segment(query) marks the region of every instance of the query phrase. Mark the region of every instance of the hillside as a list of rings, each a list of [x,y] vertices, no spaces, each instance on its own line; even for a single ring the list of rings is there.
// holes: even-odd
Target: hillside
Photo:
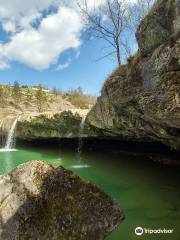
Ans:
[[[22,87],[18,85],[20,84],[15,83],[14,86],[10,86],[0,85],[0,110],[1,108],[0,114],[4,116],[5,115],[10,113],[14,114],[25,113],[36,114],[46,112],[57,112],[76,109],[84,109],[88,110],[92,108],[96,101],[96,97],[84,94],[80,89],[66,92],[61,92],[55,89],[51,91],[45,88],[41,87]]]

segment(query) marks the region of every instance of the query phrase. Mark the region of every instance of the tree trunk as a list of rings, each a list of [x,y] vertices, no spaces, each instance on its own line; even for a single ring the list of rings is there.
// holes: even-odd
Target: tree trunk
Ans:
[[[117,50],[116,48],[117,54],[117,59],[119,67],[121,66],[121,56],[119,43],[115,44],[117,45]]]

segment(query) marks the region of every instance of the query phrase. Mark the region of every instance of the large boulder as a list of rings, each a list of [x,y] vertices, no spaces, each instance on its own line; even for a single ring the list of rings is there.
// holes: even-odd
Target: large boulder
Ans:
[[[172,39],[177,37],[179,35],[180,29],[179,23],[180,19],[180,5],[179,0],[158,0],[149,13],[142,21],[140,25],[136,34],[141,53],[145,55],[151,54],[153,50],[160,46],[160,45],[166,43],[164,42],[169,41],[170,35]]]
[[[122,212],[116,204],[107,195],[94,185],[84,182],[75,174],[72,171],[66,170],[62,167],[55,168],[41,161],[33,161],[19,166],[12,172],[4,176],[0,176],[0,240],[33,240],[37,239],[42,240],[90,240],[94,239],[99,240],[103,239],[123,220],[124,216]]]
[[[136,55],[128,60],[127,64],[122,66],[113,72],[113,74],[108,78],[103,87],[102,93],[95,106],[88,115],[86,122],[100,130],[102,136],[111,137],[116,137],[122,139],[137,141],[156,141],[161,142],[175,149],[180,150],[180,27],[179,23],[180,15],[180,7],[179,0],[158,0],[150,12],[141,23],[136,35],[139,43],[139,50]]]

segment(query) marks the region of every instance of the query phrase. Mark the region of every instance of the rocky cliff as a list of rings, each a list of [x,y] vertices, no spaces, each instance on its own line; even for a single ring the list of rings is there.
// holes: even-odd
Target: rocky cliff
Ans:
[[[18,118],[18,120],[15,134],[19,138],[24,140],[62,138],[75,138],[79,137],[79,131],[81,120],[85,118],[85,117],[96,101],[96,97],[84,93],[81,89],[77,90],[73,90],[65,92],[61,92],[57,90],[50,91],[50,90],[40,87],[17,86],[5,85],[0,85],[0,144],[4,146],[8,134],[14,121]]]
[[[97,137],[99,133],[98,134],[98,130],[87,124],[84,124],[84,121],[89,110],[77,109],[70,109],[72,110],[54,112],[34,113],[22,113],[19,115],[9,114],[2,120],[0,120],[0,144],[4,145],[6,141],[11,128],[15,120],[18,119],[17,124],[15,128],[15,135],[17,139],[28,142],[32,142],[35,140],[49,140],[47,141],[62,139],[75,139],[81,137],[89,138],[90,137]]]
[[[81,123],[87,114],[87,110],[78,110],[74,109],[74,110],[65,111],[54,113],[44,113],[33,116],[31,115],[22,115],[22,117],[18,122],[16,130],[16,137],[22,140],[32,141],[33,140],[49,139],[72,138],[78,138],[80,134],[80,127]]]
[[[26,240],[34,239],[45,240],[93,240],[91,239],[102,240],[125,218],[122,212],[113,200],[103,192],[95,186],[89,183],[84,182],[74,173],[61,167],[55,168],[41,161],[33,161],[19,166],[13,171],[7,175],[0,177],[0,239],[5,240],[13,240],[17,239]]]
[[[127,61],[127,64],[122,66],[113,72],[103,86],[102,93],[95,106],[88,115],[86,122],[100,130],[102,135],[108,136],[115,136],[121,139],[140,141],[156,141],[161,142],[175,149],[180,149],[180,0],[158,0],[150,12],[141,23],[136,33],[139,49],[137,53]]]

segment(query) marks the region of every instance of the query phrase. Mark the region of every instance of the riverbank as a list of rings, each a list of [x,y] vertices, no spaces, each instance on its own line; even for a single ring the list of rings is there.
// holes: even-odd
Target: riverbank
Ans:
[[[136,141],[132,139],[128,139],[117,136],[109,136],[103,135],[101,130],[90,125],[86,121],[87,110],[83,110],[73,109],[75,110],[52,113],[45,113],[33,115],[25,114],[19,115],[15,117],[9,117],[5,118],[1,121],[0,132],[1,137],[0,140],[1,151],[5,151],[13,149],[19,146],[24,146],[25,148],[28,146],[37,146],[66,148],[75,149],[80,152],[83,150],[110,152],[123,152],[130,155],[146,156],[151,160],[164,164],[173,164],[180,165],[179,156],[179,152],[170,147],[165,145],[160,142],[151,140],[144,138],[144,140]]]

